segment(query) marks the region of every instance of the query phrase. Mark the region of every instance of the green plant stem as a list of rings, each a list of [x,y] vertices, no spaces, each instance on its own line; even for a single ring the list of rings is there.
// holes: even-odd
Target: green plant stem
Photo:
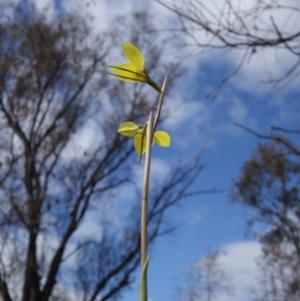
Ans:
[[[140,301],[148,301],[147,283],[147,271],[149,262],[149,258],[147,258],[146,262],[143,267],[141,276],[140,291]]]
[[[153,129],[152,124],[153,115],[151,110],[149,117],[146,138],[146,152],[145,157],[144,178],[142,196],[141,220],[141,265],[142,271],[147,259],[147,205],[148,201],[149,179],[150,171],[151,151],[152,133]]]

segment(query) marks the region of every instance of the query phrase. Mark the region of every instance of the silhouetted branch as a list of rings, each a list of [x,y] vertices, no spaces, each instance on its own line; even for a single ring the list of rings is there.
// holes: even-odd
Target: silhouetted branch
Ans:
[[[293,145],[293,143],[286,138],[287,137],[277,135],[274,133],[271,134],[273,135],[264,135],[257,132],[251,129],[250,128],[238,123],[235,123],[233,124],[249,132],[257,137],[261,139],[272,140],[277,142],[280,143],[285,146],[293,153],[298,156],[300,156],[300,151],[297,147]],[[271,127],[271,129],[273,128],[275,127]]]

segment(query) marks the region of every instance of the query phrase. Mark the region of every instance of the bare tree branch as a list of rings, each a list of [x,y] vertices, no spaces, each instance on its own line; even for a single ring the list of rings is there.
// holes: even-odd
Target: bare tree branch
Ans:
[[[299,66],[300,53],[299,48],[300,32],[298,24],[300,12],[299,3],[295,2],[291,6],[286,5],[285,1],[275,1],[271,0],[263,1],[255,1],[247,4],[242,1],[233,2],[229,0],[215,1],[207,2],[203,0],[186,0],[182,1],[172,0],[155,0],[160,4],[178,16],[179,24],[179,28],[171,29],[186,47],[193,49],[198,49],[200,53],[218,49],[223,51],[238,50],[243,52],[242,57],[256,53],[261,49],[271,49],[285,50],[294,62],[279,74],[265,81],[273,86],[273,88],[282,88],[298,78],[300,73]],[[276,23],[275,16],[283,14],[285,22],[278,18]],[[295,26],[286,26],[288,22],[291,24],[293,19]],[[241,65],[237,70],[244,65],[245,60],[242,60]],[[180,38],[180,31],[186,38]],[[233,76],[238,73],[234,70]]]

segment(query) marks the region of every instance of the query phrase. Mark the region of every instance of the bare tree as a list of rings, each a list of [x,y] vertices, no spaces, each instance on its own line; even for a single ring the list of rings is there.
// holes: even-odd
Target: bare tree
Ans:
[[[18,20],[1,18],[0,31],[0,163],[0,294],[3,301],[23,300],[28,301],[68,300],[67,289],[76,292],[76,299],[87,300],[114,300],[134,280],[133,273],[139,262],[139,198],[129,195],[121,224],[112,221],[110,209],[120,198],[124,199],[124,185],[133,185],[134,166],[138,160],[133,154],[132,141],[117,134],[116,129],[123,120],[143,121],[148,112],[156,106],[155,94],[146,87],[139,85],[125,87],[114,79],[108,80],[105,72],[108,58],[112,58],[120,44],[120,36],[146,48],[150,52],[148,71],[155,74],[159,68],[162,75],[171,74],[170,87],[178,75],[177,65],[160,65],[160,53],[150,36],[140,33],[151,25],[147,14],[136,14],[128,19],[120,19],[113,31],[97,36],[91,35],[85,19],[77,16],[64,15],[55,17],[49,25],[44,15],[31,10],[29,14],[18,10]],[[150,195],[149,214],[149,243],[153,242],[158,236],[167,233],[169,229],[164,226],[166,210],[188,195],[188,189],[202,169],[199,157],[187,164],[174,165],[167,177],[155,185]],[[92,214],[96,215],[100,235],[83,235],[79,233]],[[87,149],[80,138],[88,139],[90,134],[92,142]],[[121,31],[127,21],[127,36]],[[115,209],[114,215],[116,219],[119,211]]]
[[[300,195],[299,191],[300,177],[300,157],[299,146],[295,140],[287,137],[288,133],[299,137],[299,131],[295,131],[279,128],[273,128],[271,135],[260,135],[252,131],[251,132],[257,135],[261,138],[271,140],[259,145],[253,156],[244,165],[242,169],[240,178],[236,181],[234,191],[236,199],[252,209],[253,217],[250,221],[250,225],[257,224],[261,230],[258,234],[263,247],[263,257],[260,262],[262,273],[261,285],[256,289],[255,300],[264,301],[262,300],[282,301],[299,300],[300,296],[300,276],[299,272],[300,258]],[[285,136],[281,135],[284,131]]]
[[[183,301],[211,301],[216,300],[216,297],[221,295],[224,296],[226,295],[231,296],[233,295],[233,288],[230,277],[230,273],[226,269],[220,262],[221,251],[214,251],[207,254],[206,256],[195,263],[187,274],[186,285],[178,288],[177,291],[178,300]]]
[[[184,45],[188,46],[196,53],[206,53],[215,50],[226,51],[239,50],[242,54],[235,68],[220,84],[213,92],[213,95],[218,92],[225,82],[237,74],[245,62],[249,61],[253,55],[264,50],[273,48],[277,50],[277,55],[284,51],[288,55],[291,62],[287,63],[286,59],[282,62],[286,66],[278,75],[272,75],[272,69],[269,73],[267,82],[274,87],[284,86],[299,78],[300,70],[300,26],[299,22],[300,18],[300,5],[298,1],[272,0],[258,0],[248,1],[238,0],[234,1],[230,0],[211,1],[199,0],[186,0],[182,1],[170,0],[155,0],[176,14],[179,18],[180,24],[179,28],[172,29],[180,39],[181,33],[185,35],[185,39],[181,39]]]

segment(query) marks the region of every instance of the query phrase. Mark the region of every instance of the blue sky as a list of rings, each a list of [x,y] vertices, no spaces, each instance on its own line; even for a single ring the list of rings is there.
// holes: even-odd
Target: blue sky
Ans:
[[[247,217],[249,212],[237,204],[229,204],[229,190],[243,163],[251,154],[260,140],[232,124],[238,122],[267,135],[269,125],[281,126],[287,128],[297,128],[300,119],[299,90],[299,79],[282,91],[272,92],[268,86],[260,82],[266,78],[269,71],[280,72],[293,60],[287,53],[280,52],[276,54],[271,50],[257,53],[243,68],[239,74],[228,83],[214,101],[206,100],[203,96],[217,85],[220,80],[236,66],[241,55],[238,51],[226,54],[213,52],[197,57],[186,57],[185,51],[174,54],[174,59],[183,60],[186,74],[173,92],[174,98],[164,105],[173,111],[171,118],[162,126],[171,133],[172,143],[170,150],[154,148],[153,154],[155,161],[152,170],[153,176],[161,176],[162,168],[166,170],[170,167],[169,152],[181,158],[188,158],[202,149],[205,168],[193,188],[198,189],[220,188],[222,193],[196,196],[185,200],[169,212],[169,218],[178,228],[173,234],[159,239],[152,250],[149,271],[149,297],[151,301],[164,301],[174,297],[175,284],[180,284],[183,276],[193,264],[209,251],[219,247],[227,252],[221,256],[221,261],[232,272],[236,295],[227,300],[234,301],[248,301],[247,296],[257,277],[255,261],[260,252],[259,245],[254,241],[252,236],[245,238]],[[90,1],[90,5],[86,6],[86,1],[78,0],[63,0],[59,1],[31,0],[41,9],[48,5],[50,9],[49,18],[59,10],[70,11],[83,8],[95,17],[92,23],[95,33],[109,27],[114,16],[145,8],[156,16],[158,26],[174,23],[174,16],[152,0]],[[138,300],[138,282],[131,291],[124,295],[124,301]],[[96,225],[90,224],[85,226],[85,231],[93,232]],[[136,173],[138,178],[142,167],[137,167]],[[226,297],[219,296],[221,301],[227,301]]]

